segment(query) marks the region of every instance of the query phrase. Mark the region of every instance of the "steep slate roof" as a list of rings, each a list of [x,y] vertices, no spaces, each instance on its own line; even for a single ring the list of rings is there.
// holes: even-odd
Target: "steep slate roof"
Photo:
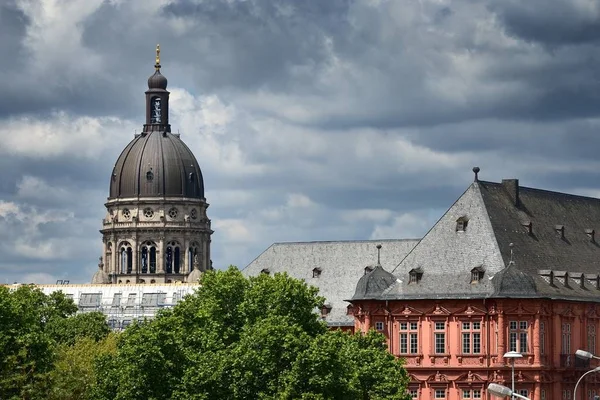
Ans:
[[[390,271],[399,279],[377,293],[371,293],[371,299],[507,297],[538,297],[600,301],[599,279],[600,267],[600,236],[596,241],[592,239],[600,229],[600,199],[518,186],[518,180],[505,180],[501,183],[475,181],[397,267]],[[419,283],[409,283],[409,270],[419,269],[424,272]],[[483,279],[476,283],[471,282],[471,272],[476,267],[483,271]],[[468,225],[464,232],[456,231],[457,219],[467,219]]]
[[[330,326],[352,326],[354,321],[352,316],[347,315],[347,308],[349,304],[344,301],[353,295],[357,282],[365,273],[365,267],[374,265],[377,260],[377,252],[376,245],[381,243],[381,264],[389,268],[398,264],[414,246],[418,243],[418,239],[402,239],[398,240],[331,241],[315,242],[279,243],[273,244],[241,271],[248,276],[255,276],[265,269],[270,273],[287,272],[290,276],[300,279],[304,279],[308,284],[318,287],[320,295],[325,297],[327,303],[333,307],[325,319]],[[313,277],[313,268],[321,269],[319,277]]]

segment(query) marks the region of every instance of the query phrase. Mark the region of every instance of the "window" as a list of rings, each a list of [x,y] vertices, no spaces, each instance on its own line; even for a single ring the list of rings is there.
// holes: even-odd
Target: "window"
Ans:
[[[435,389],[435,398],[438,399],[444,399],[446,398],[445,391],[444,389]]]
[[[462,354],[481,354],[481,322],[462,322]]]
[[[541,400],[546,400],[546,391],[547,390],[543,389],[541,391]]]
[[[154,214],[154,212],[151,207],[146,207],[143,212],[145,217],[148,218],[152,218]]]
[[[477,283],[481,281],[483,279],[484,273],[485,270],[481,267],[476,267],[471,270],[471,283]]]
[[[509,336],[509,350],[519,352],[523,354],[528,352],[528,321],[509,321],[509,328],[510,329]]]
[[[542,355],[545,354],[545,336],[546,338],[545,329],[545,324],[544,322],[540,322],[540,352]]]
[[[169,209],[168,214],[171,219],[175,219],[177,217],[178,213],[178,212],[177,208],[173,207]]]
[[[154,175],[152,171],[153,170],[150,170],[146,172],[146,177],[147,181],[151,182],[152,180],[153,182]]]
[[[118,320],[114,319],[109,319],[107,323],[111,329],[117,329],[119,324],[118,325]]]
[[[571,324],[569,323],[563,323],[562,326],[562,331],[561,350],[561,354],[571,354]]]
[[[519,389],[521,390],[517,390],[518,394],[522,395],[520,396],[528,397],[528,390],[524,389]]]
[[[418,399],[418,390],[414,389],[410,389],[409,392],[411,400],[412,399]]]
[[[176,273],[176,274],[180,273],[180,263],[181,265],[180,248],[178,242],[172,241],[167,244],[165,260],[165,267],[166,273]]]
[[[133,307],[135,306],[136,294],[137,293],[129,293],[126,305],[126,307]]]
[[[268,268],[265,268],[261,270],[261,273],[264,274],[269,275],[270,272]]]
[[[141,273],[156,273],[156,245],[152,242],[148,241],[144,242],[141,248]]]
[[[379,331],[383,331],[384,329],[384,323],[380,321],[377,321],[375,324],[376,330]]]
[[[166,294],[164,293],[143,293],[142,296],[141,306],[144,307],[154,307],[163,306],[165,303],[166,298]]]
[[[465,399],[481,399],[481,390],[479,389],[475,389],[471,390],[469,389],[467,390],[463,390],[462,393],[462,398]]]
[[[462,232],[466,231],[468,223],[468,221],[465,217],[461,217],[457,219],[456,224],[456,231],[458,232]]]
[[[364,274],[367,274],[373,271],[373,267],[369,266],[366,266],[364,269]]]
[[[87,307],[96,308],[100,306],[101,300],[101,293],[83,293],[80,297],[79,303],[79,307]]]
[[[435,330],[434,334],[435,354],[446,354],[445,341],[445,322],[434,322],[434,326]]]
[[[313,269],[312,274],[313,278],[319,278],[321,274],[322,270],[318,267]]]
[[[596,352],[596,327],[594,323],[590,323],[588,324],[587,337],[587,350],[593,354],[597,353]]]
[[[418,322],[401,322],[399,328],[400,354],[418,354]]]
[[[571,398],[571,391],[569,390],[563,390],[563,395],[562,399],[565,400],[570,400]]]
[[[423,274],[423,272],[421,268],[419,267],[420,268],[413,269],[409,271],[409,284],[416,283],[417,283],[420,281]]]
[[[112,301],[111,307],[120,307],[122,294],[120,293],[115,293]]]

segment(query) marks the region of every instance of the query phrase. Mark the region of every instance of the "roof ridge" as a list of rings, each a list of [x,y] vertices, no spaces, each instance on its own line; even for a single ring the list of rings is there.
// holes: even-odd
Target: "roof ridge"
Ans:
[[[546,193],[556,195],[560,195],[569,197],[573,197],[592,200],[600,201],[600,198],[595,197],[576,194],[570,193],[562,192],[555,190],[542,189],[519,185],[519,190],[523,189],[528,191]],[[478,182],[487,185],[492,185],[502,187],[502,182],[482,181]]]

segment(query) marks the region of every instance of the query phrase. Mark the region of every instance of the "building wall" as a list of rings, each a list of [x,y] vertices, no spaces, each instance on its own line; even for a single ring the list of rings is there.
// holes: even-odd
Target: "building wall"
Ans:
[[[595,352],[600,348],[600,305],[589,303],[526,299],[480,299],[476,300],[411,300],[354,302],[355,330],[365,332],[370,329],[377,329],[388,338],[389,351],[404,360],[411,377],[410,389],[416,398],[424,400],[439,398],[450,400],[473,398],[489,399],[485,388],[492,382],[511,387],[511,365],[502,355],[511,350],[522,351],[523,357],[515,361],[515,390],[527,391],[526,396],[534,400],[573,399],[573,389],[578,378],[597,364],[575,358],[574,354],[577,348]],[[588,395],[600,394],[600,377],[591,374],[578,387],[578,399],[589,399]],[[436,350],[436,334],[444,334],[444,343]],[[410,334],[416,334],[417,342],[411,349]],[[406,346],[401,343],[403,333],[407,339]],[[478,336],[479,346],[473,345]],[[468,335],[468,342],[462,335]]]

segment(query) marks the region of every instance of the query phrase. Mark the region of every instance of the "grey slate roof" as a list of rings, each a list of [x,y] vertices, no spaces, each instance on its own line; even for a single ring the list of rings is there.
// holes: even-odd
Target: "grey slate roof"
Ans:
[[[332,241],[314,242],[279,243],[273,244],[241,271],[248,276],[256,276],[264,269],[268,269],[269,273],[286,272],[291,276],[300,279],[304,279],[307,283],[320,289],[320,293],[332,307],[326,318],[327,323],[332,326],[353,326],[353,317],[346,314],[348,304],[345,300],[349,299],[353,294],[357,283],[365,274],[365,267],[374,265],[377,260],[376,244],[382,244],[381,255],[381,264],[388,269],[398,264],[414,246],[418,243],[418,239],[401,239],[399,240]],[[321,268],[320,277],[313,278],[313,268]]]
[[[600,199],[518,186],[518,180],[506,180],[500,183],[478,181],[473,183],[409,254],[391,271],[399,279],[369,297],[374,299],[508,297],[545,297],[575,300],[600,301],[599,279],[600,269],[600,245],[594,234],[600,229]],[[415,269],[423,271],[422,279],[417,283],[409,283],[409,271]],[[483,279],[475,283],[471,281],[471,272],[475,267],[483,271]],[[468,221],[465,232],[457,231],[456,221],[462,218]]]
[[[111,176],[110,185],[110,199],[134,197],[181,197],[204,198],[204,184],[201,170],[196,159],[191,151],[178,135],[168,132],[150,131],[136,136],[123,150],[116,163]]]

